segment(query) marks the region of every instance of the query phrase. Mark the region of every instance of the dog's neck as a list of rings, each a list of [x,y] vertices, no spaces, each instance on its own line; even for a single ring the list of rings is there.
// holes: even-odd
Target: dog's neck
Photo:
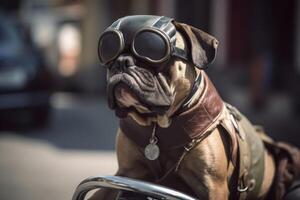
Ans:
[[[194,105],[190,102],[191,107],[187,110],[173,117],[170,127],[164,128],[158,126],[156,130],[156,135],[158,139],[158,145],[163,149],[165,148],[170,149],[183,146],[190,142],[194,139],[202,136],[206,133],[208,128],[217,123],[220,115],[224,107],[224,104],[221,98],[205,73],[202,73],[203,77],[203,89],[200,88],[196,91],[200,91],[200,95],[196,96],[199,98],[191,97],[198,100],[194,100]],[[153,125],[148,126],[144,126],[140,125],[134,120],[130,117],[128,117],[120,120],[120,127],[124,134],[140,146],[145,147],[149,142],[153,128]]]

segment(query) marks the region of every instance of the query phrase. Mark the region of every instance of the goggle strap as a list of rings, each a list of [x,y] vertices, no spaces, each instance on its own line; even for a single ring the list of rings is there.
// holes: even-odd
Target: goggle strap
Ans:
[[[159,30],[162,26],[167,24],[171,22],[173,19],[165,16],[163,16],[160,18],[159,19],[153,26],[154,27],[159,28]]]
[[[173,50],[172,55],[173,55],[182,59],[194,65],[199,68],[204,69],[206,69],[206,67],[199,66],[194,63],[191,58],[189,58],[187,51],[184,50],[177,47],[173,47]]]
[[[173,50],[172,55],[180,58],[186,60],[184,61],[189,61],[188,57],[188,53],[184,50],[180,48],[176,47],[173,47]]]

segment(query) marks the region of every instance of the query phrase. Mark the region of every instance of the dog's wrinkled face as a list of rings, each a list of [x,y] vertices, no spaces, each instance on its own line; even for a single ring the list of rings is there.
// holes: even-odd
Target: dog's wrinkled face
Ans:
[[[108,99],[110,108],[115,109],[117,116],[121,118],[129,116],[133,118],[138,124],[146,126],[154,122],[163,127],[168,127],[174,114],[189,95],[197,74],[210,63],[212,62],[215,56],[218,43],[215,38],[204,32],[189,25],[172,21],[173,26],[167,26],[161,29],[169,33],[173,33],[172,40],[175,49],[180,49],[189,55],[183,58],[175,54],[159,62],[154,62],[140,59],[135,50],[144,45],[137,42],[137,46],[134,46],[132,40],[132,35],[139,33],[140,39],[143,32],[134,32],[150,25],[147,20],[158,19],[156,16],[129,16],[116,21],[109,30],[113,29],[114,31],[100,37],[100,51],[99,55],[100,61],[104,62],[107,67],[107,77]],[[152,35],[150,41],[146,36],[143,40],[151,44],[150,50],[144,50],[155,57],[156,53],[161,54],[160,48],[155,47],[157,37]],[[126,50],[125,46],[130,44],[130,40],[134,48],[130,50]],[[138,41],[138,35],[134,38]],[[168,41],[171,42],[171,35]],[[145,36],[150,32],[145,32]],[[165,19],[160,17],[159,19]]]
[[[107,73],[108,89],[108,98],[110,107],[115,109],[117,116],[122,117],[130,116],[141,125],[149,125],[153,122],[157,122],[162,127],[168,127],[171,121],[170,118],[174,112],[178,109],[188,94],[195,78],[196,74],[194,66],[178,58],[171,58],[168,62],[164,63],[163,70],[160,70],[163,66],[152,66],[151,63],[140,62],[130,54],[121,54],[111,63]],[[182,49],[187,48],[187,46],[181,34],[177,32],[176,35],[176,46]]]

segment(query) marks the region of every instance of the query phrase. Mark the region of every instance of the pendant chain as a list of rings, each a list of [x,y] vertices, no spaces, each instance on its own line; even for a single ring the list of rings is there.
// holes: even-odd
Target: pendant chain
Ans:
[[[154,123],[153,130],[152,129],[152,134],[149,140],[149,141],[152,145],[153,143],[156,144],[158,140],[156,136],[155,137],[156,129],[156,125],[157,127],[156,123]]]

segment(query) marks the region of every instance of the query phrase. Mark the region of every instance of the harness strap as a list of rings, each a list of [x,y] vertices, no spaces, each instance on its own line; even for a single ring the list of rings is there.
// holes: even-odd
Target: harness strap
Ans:
[[[182,154],[177,162],[175,166],[176,166],[175,168],[175,172],[177,172],[180,165],[182,161],[188,152],[194,148],[195,147],[209,135],[213,132],[212,131],[216,128],[215,126],[212,130],[208,130],[205,134],[202,135],[198,138],[192,140],[191,142],[184,146],[184,149]]]
[[[239,166],[238,185],[237,189],[239,200],[249,199],[257,199],[262,185],[264,174],[264,147],[260,137],[256,130],[250,122],[234,107],[228,104],[227,103],[227,107],[230,112],[232,124],[238,136],[237,138],[238,144],[239,161],[238,162]]]
[[[201,135],[196,138],[194,138],[191,142],[187,144],[183,147],[182,152],[180,156],[173,166],[168,169],[164,175],[159,178],[158,182],[162,182],[164,179],[168,177],[168,175],[172,173],[173,172],[177,173],[180,166],[180,165],[187,154],[200,143],[207,137],[219,126],[220,126],[221,119],[219,120],[218,120],[211,126],[206,130],[204,134]],[[158,160],[157,162],[159,162]]]
[[[249,191],[249,187],[248,183],[249,181],[250,161],[250,155],[249,153],[250,151],[247,144],[245,140],[244,141],[241,137],[237,137],[239,149],[239,168],[238,185],[237,189],[239,198],[241,200],[243,200],[247,198],[247,194]]]

